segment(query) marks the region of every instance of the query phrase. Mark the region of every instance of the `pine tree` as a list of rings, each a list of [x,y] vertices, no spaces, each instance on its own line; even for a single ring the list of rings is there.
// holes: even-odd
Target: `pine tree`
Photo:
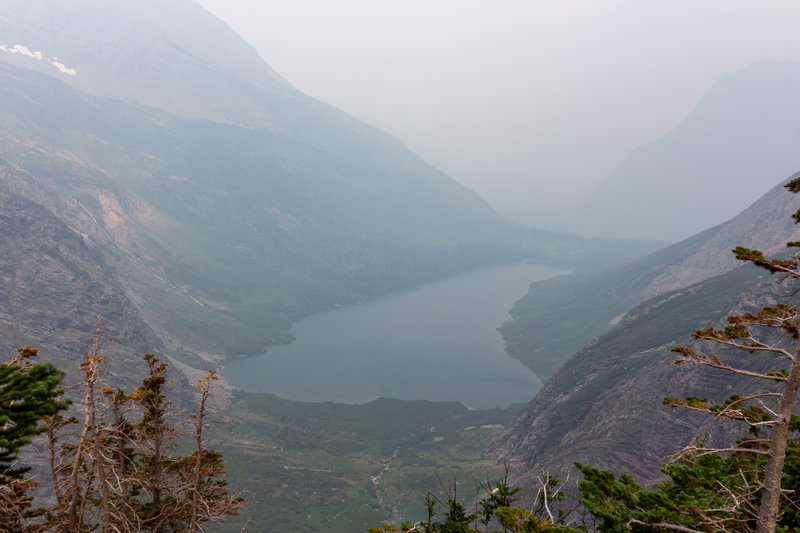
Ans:
[[[31,442],[32,437],[47,431],[47,427],[40,423],[44,417],[52,416],[68,407],[68,402],[59,399],[62,392],[60,385],[64,374],[49,363],[43,364],[35,364],[31,361],[39,352],[28,346],[18,350],[18,356],[0,367],[0,483],[4,484],[22,478],[29,468],[16,466],[17,455],[21,447]]]

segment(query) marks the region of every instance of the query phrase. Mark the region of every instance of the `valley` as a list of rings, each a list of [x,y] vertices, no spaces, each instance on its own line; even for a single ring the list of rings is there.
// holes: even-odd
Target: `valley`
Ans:
[[[396,512],[408,520],[422,520],[425,514],[423,502],[427,490],[439,494],[443,484],[456,479],[473,489],[474,480],[499,477],[503,469],[492,460],[481,459],[480,455],[501,426],[508,424],[523,407],[520,403],[504,409],[470,410],[455,402],[405,401],[382,399],[359,405],[293,402],[267,394],[235,393],[226,414],[230,416],[230,422],[214,431],[213,442],[224,454],[233,487],[245,490],[257,531],[296,531],[348,533],[390,520]],[[241,520],[229,520],[219,531],[237,531]],[[380,499],[375,491],[374,476],[379,476]]]
[[[273,70],[250,45],[193,0],[30,2],[8,1],[0,18],[0,347],[9,357],[26,344],[39,349],[39,359],[65,371],[64,386],[76,417],[90,402],[79,387],[97,323],[113,342],[103,345],[100,411],[112,413],[116,387],[142,400],[143,353],[154,353],[169,365],[168,401],[183,415],[196,405],[198,380],[210,367],[221,372],[209,405],[218,423],[198,429],[197,439],[223,455],[229,489],[245,498],[248,510],[206,530],[238,532],[249,518],[251,531],[349,533],[385,523],[424,520],[427,493],[446,502],[451,490],[475,509],[479,484],[507,472],[528,507],[539,501],[536,476],[556,471],[570,497],[577,492],[575,461],[630,474],[648,486],[662,479],[661,464],[700,433],[720,446],[741,436],[733,426],[661,405],[663,397],[705,395],[719,403],[734,389],[756,394],[759,389],[740,377],[667,366],[674,344],[695,345],[692,330],[726,326],[726,317],[797,300],[797,291],[731,256],[738,245],[787,259],[785,242],[800,240],[800,231],[791,219],[798,202],[783,186],[797,175],[800,63],[764,60],[720,79],[676,129],[632,151],[584,202],[562,206],[556,232],[515,224],[469,188],[437,169],[395,137],[303,93]],[[48,485],[46,448],[41,437],[19,455],[34,467],[36,501],[52,503],[58,484]],[[103,455],[95,450],[96,467],[85,467],[85,495],[102,494]],[[758,355],[735,360],[752,372],[771,372],[771,361]],[[187,437],[175,446],[182,453],[192,447]],[[150,501],[132,514],[147,516]],[[88,517],[92,529],[103,519]]]

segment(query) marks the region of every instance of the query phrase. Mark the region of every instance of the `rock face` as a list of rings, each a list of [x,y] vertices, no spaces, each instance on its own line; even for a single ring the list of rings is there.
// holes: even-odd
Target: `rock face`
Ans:
[[[653,279],[641,293],[644,298],[690,284],[727,271],[738,265],[730,251],[737,246],[742,246],[761,250],[767,253],[780,253],[785,247],[785,243],[800,236],[800,228],[793,224],[789,215],[796,209],[797,198],[787,193],[783,185],[800,174],[794,174],[779,183],[752,205],[727,222],[721,225],[692,253],[667,267],[663,273]]]
[[[106,352],[113,357],[111,371],[120,370],[121,383],[135,384],[131,369],[140,368],[142,352],[159,350],[162,344],[143,321],[119,284],[115,281],[101,255],[81,235],[70,229],[45,207],[10,191],[8,187],[17,171],[0,165],[0,301],[0,352],[10,356],[19,346],[31,345],[40,349],[42,358],[70,371],[67,375],[74,380],[78,375],[78,364],[82,355],[91,345],[97,318],[102,317],[104,330],[116,340],[108,344]]]

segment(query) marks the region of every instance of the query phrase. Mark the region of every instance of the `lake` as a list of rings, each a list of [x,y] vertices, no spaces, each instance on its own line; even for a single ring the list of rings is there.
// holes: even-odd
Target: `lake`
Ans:
[[[270,347],[266,353],[226,362],[222,374],[232,385],[248,391],[272,393],[284,398],[303,401],[334,401],[348,403],[364,403],[379,397],[460,402],[471,408],[505,407],[512,403],[529,402],[542,385],[540,379],[520,363],[505,353],[501,336],[495,329],[509,319],[508,309],[527,292],[529,283],[558,275],[564,271],[538,265],[517,264],[475,270],[362,305],[340,308],[314,315],[297,322],[291,330],[297,341],[287,345]]]

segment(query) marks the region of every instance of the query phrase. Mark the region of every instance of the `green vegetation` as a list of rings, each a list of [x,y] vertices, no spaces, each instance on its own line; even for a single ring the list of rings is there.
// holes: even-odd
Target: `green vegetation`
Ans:
[[[472,479],[500,474],[503,468],[479,457],[501,426],[508,424],[523,406],[477,411],[452,402],[406,401],[381,399],[362,405],[293,402],[270,395],[236,392],[226,413],[230,418],[230,425],[217,427],[212,434],[215,446],[224,453],[229,473],[237,489],[243,489],[254,518],[253,527],[259,531],[291,531],[345,533],[361,531],[374,524],[390,521],[397,514],[416,521],[424,518],[424,497],[427,492],[441,493],[441,480],[454,478],[472,485]],[[237,531],[235,522],[230,522],[221,531]]]
[[[764,461],[760,456],[746,453],[718,454],[693,454],[684,455],[678,463],[664,466],[662,470],[669,477],[653,489],[642,488],[628,473],[618,475],[586,465],[577,465],[585,477],[579,483],[581,501],[596,519],[598,530],[609,533],[662,531],[682,527],[688,531],[753,532],[756,528],[756,516],[758,512]],[[798,474],[800,470],[800,441],[792,440],[788,449],[783,488],[789,494],[796,493],[800,488]],[[787,501],[776,531],[786,532],[800,530],[800,524],[796,505]]]
[[[532,509],[521,507],[521,488],[510,488],[507,482],[509,471],[507,467],[504,475],[494,482],[474,480],[475,487],[474,492],[474,512],[470,513],[466,504],[458,494],[458,484],[455,480],[444,488],[444,497],[438,498],[429,492],[425,498],[426,518],[417,522],[404,521],[398,528],[388,524],[378,527],[373,526],[366,529],[370,533],[397,531],[404,533],[478,533],[484,532],[501,533],[494,528],[502,526],[502,533],[579,533],[586,530],[584,525],[577,529],[568,525],[573,523],[571,516],[577,507],[565,508],[566,495],[561,489],[560,480],[546,473],[536,478],[538,483]]]

